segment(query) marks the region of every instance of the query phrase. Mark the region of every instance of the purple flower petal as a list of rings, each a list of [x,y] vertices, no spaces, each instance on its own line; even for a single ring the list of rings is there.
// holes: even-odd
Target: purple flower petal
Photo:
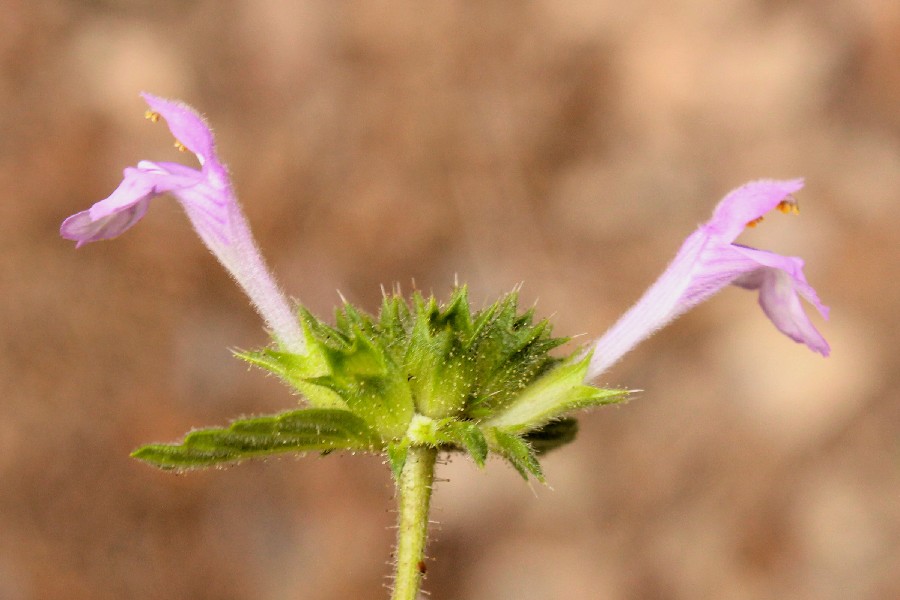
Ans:
[[[749,183],[729,193],[717,206],[711,219],[687,238],[673,260],[660,277],[630,309],[592,347],[593,355],[586,379],[592,379],[607,369],[641,341],[675,318],[732,283],[746,289],[759,290],[759,302],[765,313],[781,332],[826,357],[831,348],[812,324],[803,309],[800,296],[813,304],[827,320],[828,311],[802,273],[803,261],[795,257],[786,257],[732,243],[748,224],[752,224],[769,211],[789,201],[790,195],[802,188],[802,179],[784,181],[763,180]]]
[[[781,180],[761,180],[749,183],[734,190],[725,196],[716,207],[712,217],[702,228],[711,234],[732,241],[737,238],[747,225],[771,211],[792,194],[803,188],[803,179]]]
[[[215,158],[214,141],[211,129],[203,118],[190,107],[182,102],[168,100],[143,92],[141,95],[147,103],[151,110],[159,114],[167,123],[170,130],[175,138],[184,145],[186,149],[194,153],[202,165]]]
[[[213,134],[201,116],[185,104],[143,94],[152,111],[165,119],[172,133],[183,146],[194,153],[202,167],[198,169],[175,163],[142,161],[136,166],[125,169],[122,182],[110,196],[89,208],[66,219],[60,227],[61,236],[77,242],[77,248],[87,243],[117,237],[138,222],[145,214],[151,200],[164,193],[171,193],[181,204],[201,239],[249,295],[251,300],[284,347],[293,352],[302,353],[306,350],[303,334],[288,304],[266,267],[235,195],[226,169],[215,156]]]
[[[131,203],[123,209],[98,218],[93,217],[90,209],[78,213],[67,218],[61,226],[61,234],[64,238],[77,241],[76,248],[80,247],[86,243],[116,237],[129,228],[142,218],[149,205],[149,198],[145,200]]]
[[[829,356],[830,348],[826,340],[815,328],[806,314],[800,301],[800,295],[816,308],[823,318],[828,319],[829,309],[821,303],[815,290],[808,284],[802,270],[804,264],[802,259],[795,257],[787,257],[746,247],[737,247],[740,251],[753,259],[759,267],[736,278],[733,283],[738,286],[750,290],[759,290],[759,303],[764,312],[780,331],[798,343],[804,343],[813,350],[825,356]]]

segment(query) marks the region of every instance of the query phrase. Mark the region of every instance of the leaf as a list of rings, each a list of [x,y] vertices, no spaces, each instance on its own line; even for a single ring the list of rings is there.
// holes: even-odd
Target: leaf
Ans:
[[[388,445],[387,450],[387,454],[392,472],[396,480],[399,480],[403,468],[407,458],[409,446],[409,440],[404,440],[400,442]]]
[[[467,337],[471,325],[464,293],[457,291],[448,307],[443,310],[432,297],[427,303],[419,296],[415,297],[416,320],[408,335],[407,348],[403,361],[408,374],[408,383],[419,413],[437,419],[460,414],[465,407],[468,392],[472,385],[472,357],[468,355],[461,339]]]
[[[473,423],[459,423],[457,429],[460,433],[459,439],[462,444],[474,461],[479,467],[483,467],[488,454],[488,446],[484,435],[480,429]]]
[[[311,347],[308,355],[299,355],[267,348],[259,351],[234,352],[235,356],[253,365],[266,370],[276,375],[302,394],[310,406],[316,408],[323,408],[346,409],[348,404],[335,392],[325,386],[317,385],[309,380],[317,376],[321,376],[328,373],[327,366],[324,361],[318,354],[315,347]]]
[[[452,419],[447,419],[439,428],[438,434],[440,443],[453,445],[465,450],[479,467],[483,467],[488,454],[488,445],[482,430],[472,421],[459,421]]]
[[[573,357],[546,373],[528,386],[511,402],[504,408],[488,418],[482,425],[489,427],[496,427],[511,433],[523,433],[537,429],[571,411],[590,407],[622,402],[628,399],[628,390],[596,388],[583,383],[590,358],[589,354],[579,358]]]
[[[156,444],[144,446],[134,451],[131,456],[163,469],[190,469],[289,452],[329,452],[338,450],[376,451],[383,446],[377,435],[361,418],[346,410],[313,408],[287,412],[279,415],[248,418],[235,421],[226,428],[213,428],[197,430],[187,434],[181,444]]]
[[[402,298],[396,295],[390,296],[385,294],[378,318],[378,325],[386,348],[393,352],[402,352],[406,345],[405,340],[408,336],[408,331],[411,326],[412,317],[408,307]]]
[[[549,355],[549,351],[566,342],[566,338],[552,338],[550,323],[546,319],[533,324],[534,311],[530,310],[517,315],[517,292],[514,291],[477,315],[474,322],[474,333],[468,349],[476,359],[474,367],[475,385],[466,411],[471,418],[485,417],[504,407],[537,378],[561,361]]]
[[[574,418],[568,417],[549,422],[540,428],[529,432],[522,437],[534,450],[537,456],[539,456],[574,441],[578,431],[578,421]]]
[[[527,481],[529,473],[541,482],[545,482],[540,465],[531,446],[519,436],[504,432],[495,428],[490,431],[496,444],[496,449]]]

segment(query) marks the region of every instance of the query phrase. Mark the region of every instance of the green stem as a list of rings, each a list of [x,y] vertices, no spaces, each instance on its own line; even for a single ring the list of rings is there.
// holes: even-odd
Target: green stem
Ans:
[[[398,482],[399,506],[399,523],[394,585],[392,600],[416,600],[424,572],[425,548],[427,537],[429,506],[432,488],[437,449],[414,445],[409,448],[407,457]]]

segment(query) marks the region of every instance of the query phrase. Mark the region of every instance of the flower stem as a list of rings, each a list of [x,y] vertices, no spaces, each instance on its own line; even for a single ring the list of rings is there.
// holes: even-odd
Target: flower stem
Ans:
[[[413,445],[409,448],[407,457],[398,482],[399,506],[399,522],[394,585],[392,600],[416,600],[424,572],[425,547],[427,539],[428,516],[437,450],[426,446]]]

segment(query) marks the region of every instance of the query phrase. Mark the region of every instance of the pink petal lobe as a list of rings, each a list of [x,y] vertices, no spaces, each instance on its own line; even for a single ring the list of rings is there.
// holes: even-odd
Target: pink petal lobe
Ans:
[[[759,291],[759,303],[765,314],[780,331],[796,342],[805,344],[811,349],[825,356],[829,355],[830,347],[824,338],[811,322],[803,307],[800,297],[804,298],[814,306],[826,320],[829,316],[829,308],[821,303],[815,290],[809,285],[802,271],[803,262],[800,258],[783,256],[769,252],[742,247],[740,251],[755,261],[759,265],[757,269],[745,273],[735,279],[734,284],[745,289]]]
[[[65,219],[60,228],[60,233],[63,238],[76,241],[76,247],[80,247],[87,243],[107,239],[115,238],[138,222],[145,214],[149,205],[149,198],[131,204],[123,209],[97,219],[92,217],[90,209],[80,212]]]

